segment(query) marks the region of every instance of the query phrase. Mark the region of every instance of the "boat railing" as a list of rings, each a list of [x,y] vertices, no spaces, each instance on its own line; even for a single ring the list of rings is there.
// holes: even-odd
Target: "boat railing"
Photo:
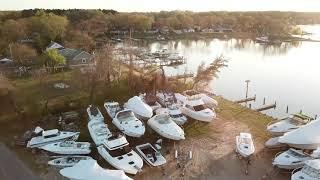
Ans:
[[[276,153],[273,159],[274,159],[278,156],[284,152],[286,151],[281,151],[277,153]]]
[[[302,168],[301,167],[299,168],[294,169],[291,173],[292,175],[301,170]]]

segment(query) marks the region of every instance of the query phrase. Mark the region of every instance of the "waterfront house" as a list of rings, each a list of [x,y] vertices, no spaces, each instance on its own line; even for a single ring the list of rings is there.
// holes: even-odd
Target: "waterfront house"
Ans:
[[[65,57],[67,65],[72,66],[77,66],[93,64],[94,62],[94,56],[89,53],[78,49],[66,48],[58,51],[61,55]]]
[[[55,42],[51,41],[51,42],[46,48],[46,50],[53,49],[55,49],[60,50],[65,48],[61,45]]]

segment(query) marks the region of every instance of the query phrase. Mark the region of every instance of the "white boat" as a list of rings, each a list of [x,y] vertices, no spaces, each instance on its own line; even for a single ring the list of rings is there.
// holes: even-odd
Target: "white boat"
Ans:
[[[304,154],[302,150],[298,150],[291,148],[290,149],[284,152],[277,153],[273,161],[273,166],[277,166],[278,168],[285,169],[290,169],[301,168],[303,165],[305,161],[312,159],[312,157],[306,154]]]
[[[118,169],[130,174],[135,174],[142,170],[143,165],[143,161],[139,155],[131,149],[127,151],[126,149],[128,148],[128,143],[124,143],[121,141],[114,141],[113,144],[114,149],[110,149],[106,144],[96,147],[99,153],[109,164]]]
[[[156,115],[148,120],[148,125],[155,131],[162,136],[173,140],[181,140],[185,139],[184,132],[170,117],[168,114],[158,114],[160,115]]]
[[[39,132],[38,132],[36,137],[33,137],[29,142],[28,140],[27,147],[29,148],[33,148],[43,146],[52,143],[61,141],[72,140],[77,140],[79,136],[80,132],[74,132],[60,131],[57,129],[50,130],[46,130],[46,131],[40,128]]]
[[[320,146],[320,130],[319,132],[320,126],[320,119],[317,119],[295,130],[286,133],[281,137],[279,138],[279,142],[287,144],[292,147],[299,149],[318,149],[316,148]]]
[[[152,117],[153,116],[153,112],[151,107],[142,101],[140,97],[136,96],[135,96],[129,99],[124,105],[125,108],[130,109],[136,114],[138,118],[147,119]]]
[[[89,105],[88,109],[87,107],[87,112],[89,119],[89,121],[93,120],[104,121],[104,118],[101,112],[98,107],[97,107],[93,105]]]
[[[282,148],[287,147],[287,144],[280,143],[279,141],[280,135],[279,137],[275,137],[271,138],[267,141],[265,142],[265,146],[270,149]]]
[[[62,142],[58,142],[45,145],[40,147],[40,149],[41,149],[57,154],[89,154],[91,151],[90,147],[90,143],[86,142],[65,141],[64,141]]]
[[[98,146],[102,144],[106,140],[110,137],[112,136],[112,135],[109,129],[108,129],[106,124],[102,121],[96,121],[92,120],[94,121],[89,121],[87,126],[92,139],[93,139],[94,143]]]
[[[143,144],[136,146],[136,149],[137,151],[144,160],[150,165],[156,167],[156,166],[160,166],[166,163],[166,160],[161,154],[158,150],[149,143],[145,143],[147,144]]]
[[[201,97],[202,101],[206,104],[205,105],[211,108],[217,107],[218,106],[218,102],[214,99],[210,97],[206,94],[198,92],[199,91],[191,90],[187,90],[183,92],[183,96],[184,95],[188,98],[196,96],[197,97]]]
[[[300,169],[295,169],[293,172],[292,170],[291,180],[319,180],[320,178],[320,159],[315,159],[317,160],[309,160],[305,162],[303,167],[300,171]]]
[[[187,119],[182,113],[180,109],[177,105],[172,105],[166,108],[160,108],[156,110],[156,114],[169,114],[169,115],[175,123],[179,125],[184,125],[182,124],[186,123]]]
[[[89,160],[93,159],[89,156],[65,156],[61,157],[48,161],[48,165],[49,165],[61,168],[66,167],[70,167],[76,165],[79,161],[84,160]]]
[[[260,36],[262,37],[258,37],[254,40],[256,40],[256,42],[261,43],[269,43],[270,41],[268,36]]]
[[[61,170],[60,169],[60,174],[65,177],[72,180],[133,180],[127,176],[122,170],[111,170],[102,168],[97,162],[96,160],[91,159],[89,160],[82,160],[78,163],[72,167],[65,168]]]
[[[236,136],[236,151],[242,156],[246,158],[252,155],[255,151],[254,142],[253,144],[252,135],[249,133],[240,133],[240,135],[238,136]]]
[[[112,121],[112,122],[120,131],[129,136],[134,137],[141,137],[145,132],[145,127],[143,123],[137,118],[135,116],[133,112],[129,109],[124,109],[126,110],[119,111],[115,116]]]
[[[206,107],[204,103],[200,97],[192,96],[194,97],[187,98],[187,99],[184,103],[184,104],[181,108],[182,113],[196,120],[207,122],[210,122],[216,118],[216,115],[213,109]]]
[[[277,121],[273,121],[268,124],[267,127],[267,131],[271,134],[275,136],[280,136],[287,132],[294,130],[308,123],[313,119],[305,115],[298,113],[296,114],[294,114],[288,117]]]
[[[156,96],[151,95],[144,93],[145,94],[140,94],[139,96],[142,100],[145,103],[151,107],[153,111],[158,110],[156,109],[161,108],[161,105],[158,101],[157,103],[157,99]]]
[[[104,106],[107,112],[110,117],[110,118],[114,118],[117,112],[121,110],[120,106],[118,102],[106,102],[105,101]]]
[[[176,103],[175,93],[167,92],[157,92],[156,97],[157,97],[157,101],[164,107],[167,107],[172,105]]]

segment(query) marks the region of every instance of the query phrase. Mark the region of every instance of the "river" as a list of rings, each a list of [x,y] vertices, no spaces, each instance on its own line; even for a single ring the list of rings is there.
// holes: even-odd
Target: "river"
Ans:
[[[177,52],[187,58],[187,64],[176,67],[165,67],[166,73],[172,75],[177,74],[181,74],[186,70],[196,72],[197,68],[202,61],[208,64],[213,61],[215,57],[222,55],[228,59],[228,67],[221,70],[219,78],[215,79],[210,83],[210,87],[215,93],[224,97],[230,100],[236,100],[244,98],[246,93],[246,85],[245,80],[250,80],[249,87],[249,96],[257,96],[256,101],[251,103],[253,108],[259,107],[263,105],[263,99],[266,98],[266,104],[277,103],[276,109],[271,109],[264,112],[276,118],[287,116],[286,110],[288,105],[289,114],[301,111],[311,116],[320,115],[320,79],[320,60],[318,56],[320,52],[320,43],[316,42],[306,42],[284,43],[280,45],[262,45],[250,40],[245,40],[227,39],[223,40],[219,39],[209,39],[205,40],[184,40],[161,42],[155,42],[148,45],[151,51],[159,50],[165,48],[170,51]],[[320,26],[305,26],[304,28],[313,30],[313,36],[320,37]]]

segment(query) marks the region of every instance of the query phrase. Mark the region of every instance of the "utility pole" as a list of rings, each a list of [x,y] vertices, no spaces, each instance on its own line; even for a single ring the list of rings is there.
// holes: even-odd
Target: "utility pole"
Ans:
[[[245,83],[246,81],[246,98],[248,98],[248,91],[250,80],[246,80]]]

